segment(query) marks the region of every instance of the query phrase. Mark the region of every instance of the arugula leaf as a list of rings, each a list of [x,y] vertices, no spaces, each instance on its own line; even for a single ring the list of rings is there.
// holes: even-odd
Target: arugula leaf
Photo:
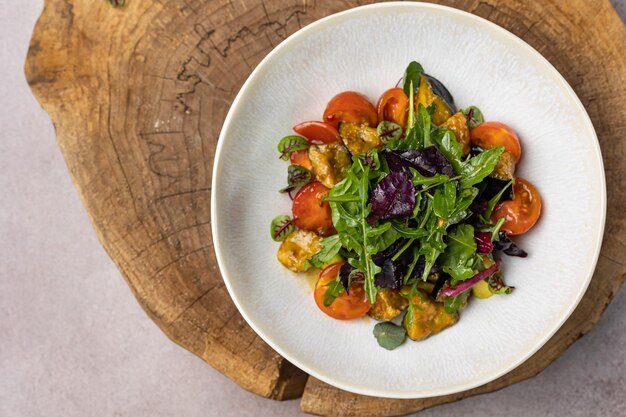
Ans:
[[[448,160],[452,165],[457,174],[461,173],[463,164],[461,159],[462,157],[462,146],[457,141],[453,132],[446,128],[438,128],[431,136],[432,141],[435,143],[441,152]]]
[[[370,238],[375,237],[381,235],[387,231],[392,227],[392,224],[388,222],[385,222],[374,228],[370,228],[366,233],[367,237]]]
[[[465,211],[467,211],[478,194],[478,189],[474,187],[470,187],[461,190],[458,194],[456,201],[456,205],[450,217],[454,217]]]
[[[383,322],[375,325],[373,331],[374,336],[380,346],[388,350],[392,350],[403,344],[406,339],[406,331],[403,326],[399,326],[391,322]]]
[[[452,226],[461,222],[468,218],[472,215],[472,212],[468,210],[464,210],[459,212],[452,215],[446,220],[445,225],[446,228]]]
[[[454,279],[461,280],[471,278],[474,274],[473,264],[475,260],[477,247],[474,237],[474,230],[473,226],[466,224],[460,224],[447,235],[447,246],[441,257],[441,264],[445,272],[451,275]]]
[[[324,197],[324,201],[331,202],[337,202],[341,203],[350,202],[359,202],[360,198],[355,196],[349,195],[338,195],[336,196],[329,196],[325,198]]]
[[[426,230],[418,228],[412,228],[405,225],[399,221],[392,221],[391,224],[394,229],[395,229],[399,236],[409,238],[418,238],[426,236],[428,233]]]
[[[295,226],[290,216],[286,215],[277,215],[272,221],[270,227],[270,232],[271,236],[274,241],[282,241],[290,234],[295,230]]]
[[[433,210],[436,215],[444,220],[449,218],[455,210],[456,200],[456,185],[452,182],[446,182],[435,190],[433,202]]]
[[[338,235],[334,235],[329,237],[321,239],[319,243],[321,247],[320,251],[313,255],[310,259],[306,261],[309,265],[316,268],[320,268],[324,265],[329,263],[339,252],[342,246],[341,241]]]
[[[376,287],[374,283],[374,277],[381,269],[372,260],[372,255],[385,248],[398,238],[397,232],[389,225],[382,224],[375,228],[370,225],[368,221],[371,209],[368,203],[370,187],[370,172],[373,178],[377,178],[380,174],[375,170],[371,169],[370,165],[362,163],[356,155],[353,159],[353,164],[344,180],[331,189],[329,195],[333,224],[338,232],[341,245],[347,250],[355,252],[357,256],[348,259],[349,264],[364,274],[364,289],[370,302],[374,303],[376,295]]]
[[[422,274],[422,281],[426,281],[434,265],[438,258],[445,249],[445,244],[442,240],[442,231],[436,230],[431,235],[421,241],[421,246],[418,253],[424,255],[425,263],[424,270]]]
[[[391,226],[389,229],[382,234],[378,236],[373,240],[372,239],[372,244],[375,244],[377,247],[377,253],[386,249],[392,245],[396,241],[401,237],[397,230]]]
[[[454,297],[450,297],[444,298],[444,310],[449,314],[453,314],[457,312],[466,302],[471,292],[472,291],[468,290]]]
[[[288,180],[287,178],[288,185],[280,190],[278,192],[284,193],[295,189],[306,184],[310,181],[312,177],[312,173],[307,169],[301,166],[297,165],[290,165],[288,168]]]
[[[443,174],[436,174],[431,177],[427,177],[422,175],[414,167],[409,167],[410,171],[413,175],[412,181],[414,185],[426,185],[424,186],[438,185],[442,184],[451,178]]]
[[[367,166],[364,170],[358,189],[359,196],[361,199],[361,220],[362,240],[364,243],[360,261],[361,270],[365,273],[364,289],[370,303],[374,303],[376,298],[377,289],[374,283],[374,275],[382,270],[373,262],[370,251],[367,244],[367,232],[370,227],[367,221],[367,217],[369,214],[369,209],[367,205],[369,197],[369,167]]]
[[[416,129],[421,135],[421,147],[425,148],[431,146],[430,134],[431,128],[431,117],[429,113],[423,105],[419,103],[418,108],[418,113]]]
[[[328,282],[326,285],[327,288],[324,294],[323,304],[327,307],[331,305],[338,296],[342,294],[345,290],[338,276],[335,280]]]
[[[281,139],[278,144],[277,149],[281,154],[279,159],[285,160],[289,160],[290,155],[294,152],[300,150],[304,150],[309,148],[309,143],[305,138],[295,135],[290,135]]]
[[[484,151],[464,162],[461,166],[461,176],[460,183],[462,188],[466,188],[471,186],[480,182],[492,172],[505,148],[502,146],[498,146]]]
[[[403,78],[403,88],[406,95],[409,96],[410,93],[414,92],[414,87],[419,86],[420,78],[424,71],[423,67],[418,63],[414,61],[410,62],[405,71]]]
[[[495,206],[502,196],[507,189],[514,184],[515,180],[513,179],[507,183],[501,190],[488,201],[487,208],[481,215],[481,220],[486,223],[488,223]]]

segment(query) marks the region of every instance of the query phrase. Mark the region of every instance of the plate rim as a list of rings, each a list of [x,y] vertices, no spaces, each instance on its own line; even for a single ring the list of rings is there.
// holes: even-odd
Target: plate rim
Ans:
[[[586,109],[573,89],[557,69],[540,53],[525,41],[506,29],[486,19],[460,9],[433,3],[393,1],[360,6],[326,16],[296,31],[271,50],[259,63],[250,74],[233,100],[220,131],[214,158],[211,186],[211,228],[213,244],[220,273],[230,296],[242,317],[261,339],[284,358],[306,373],[328,384],[351,393],[369,396],[398,399],[414,399],[448,395],[469,390],[491,382],[512,371],[525,362],[547,343],[562,326],[576,309],[587,290],[596,268],[599,257],[605,230],[607,201],[606,182],[603,159],[596,131]],[[230,279],[225,272],[225,263],[220,245],[220,237],[218,229],[217,193],[222,159],[222,151],[226,135],[238,111],[239,105],[268,62],[300,39],[328,26],[335,20],[351,15],[357,15],[375,9],[396,9],[399,8],[412,8],[437,10],[456,15],[472,20],[479,25],[486,25],[496,32],[499,38],[506,38],[536,57],[544,64],[547,71],[551,71],[559,84],[560,90],[567,94],[573,103],[584,116],[583,123],[589,127],[592,134],[590,139],[594,146],[593,162],[598,164],[601,183],[601,191],[599,232],[594,243],[593,257],[586,274],[586,279],[577,296],[575,301],[552,329],[538,338],[533,347],[510,363],[497,368],[486,377],[458,385],[452,384],[440,389],[396,392],[386,389],[380,390],[337,382],[331,378],[302,363],[291,355],[286,353],[256,326],[241,303],[231,285]]]

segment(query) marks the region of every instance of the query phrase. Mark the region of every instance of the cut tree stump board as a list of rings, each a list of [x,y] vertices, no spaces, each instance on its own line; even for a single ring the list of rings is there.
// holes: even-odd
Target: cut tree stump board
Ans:
[[[479,388],[448,396],[415,400],[396,400],[359,396],[336,389],[306,375],[267,346],[242,319],[228,295],[217,268],[210,231],[210,191],[212,162],[218,135],[229,105],[251,71],[273,47],[298,29],[322,17],[361,4],[357,1],[217,0],[126,0],[125,7],[111,8],[105,0],[46,0],[44,11],[36,26],[26,64],[26,75],[34,93],[52,119],[66,163],[100,240],[119,268],[142,307],[169,338],[200,357],[247,390],[268,398],[287,399],[302,396],[302,410],[319,415],[370,416],[399,415],[501,388],[538,374],[596,323],[626,276],[626,124],[626,29],[607,0],[534,1],[512,0],[445,0],[440,2],[487,18],[524,39],[554,64],[581,98],[597,131],[604,157],[608,192],[607,224],[601,255],[589,290],[572,316],[544,347],[516,370]]]

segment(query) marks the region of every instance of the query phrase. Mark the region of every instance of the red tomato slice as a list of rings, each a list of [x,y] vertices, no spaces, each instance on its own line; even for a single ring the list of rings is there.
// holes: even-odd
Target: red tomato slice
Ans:
[[[384,92],[379,99],[377,105],[377,115],[379,121],[389,121],[398,124],[404,128],[406,124],[407,120],[408,99],[402,88],[395,87],[397,88],[392,88]]]
[[[329,101],[323,115],[323,120],[338,128],[339,122],[346,122],[358,124],[362,124],[366,123],[370,126],[377,126],[378,118],[376,110],[366,97],[359,93],[351,91],[347,91],[338,94]]]
[[[293,152],[290,156],[290,160],[291,164],[301,166],[309,170],[312,170],[312,164],[309,158],[308,154],[308,150],[300,150]]]
[[[329,265],[322,271],[315,287],[314,296],[316,304],[324,313],[333,318],[340,320],[349,320],[358,318],[364,316],[372,306],[368,301],[362,284],[351,284],[349,296],[345,291],[338,296],[329,306],[324,306],[324,295],[327,289],[326,284],[336,279],[341,267],[345,262]]]
[[[518,137],[512,128],[502,123],[493,121],[482,123],[470,131],[470,143],[485,149],[490,149],[497,146],[504,146],[507,151],[511,152],[517,163],[521,157],[521,146]]]
[[[514,180],[513,192],[514,196],[513,200],[500,202],[496,206],[491,216],[492,224],[504,216],[505,221],[500,229],[510,235],[518,235],[526,232],[535,225],[540,216],[541,210],[541,199],[537,189],[529,182],[519,177]]]
[[[332,223],[331,211],[329,203],[322,200],[328,195],[330,190],[319,182],[313,181],[301,188],[293,199],[292,212],[295,226],[300,229],[313,231],[323,236],[327,236],[336,233]]]
[[[293,127],[293,130],[300,135],[306,138],[310,143],[319,144],[337,142],[341,142],[341,138],[336,128],[332,125],[327,123],[316,121],[307,121],[299,124]]]

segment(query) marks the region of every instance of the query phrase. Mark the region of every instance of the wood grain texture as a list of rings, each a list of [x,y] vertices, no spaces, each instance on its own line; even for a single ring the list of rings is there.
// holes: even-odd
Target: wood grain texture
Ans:
[[[604,157],[609,199],[606,231],[601,258],[587,294],[569,321],[538,353],[514,371],[492,383],[464,393],[424,400],[388,400],[349,394],[310,378],[305,390],[306,375],[274,352],[246,325],[227,294],[217,268],[210,232],[210,199],[211,167],[218,135],[230,103],[252,69],[280,41],[303,26],[329,14],[360,4],[356,1],[254,0],[127,0],[126,8],[110,8],[104,0],[48,0],[34,33],[26,65],[27,78],[36,96],[52,119],[68,168],[103,246],[116,263],[142,307],[169,338],[199,356],[247,390],[269,398],[286,399],[302,395],[302,410],[319,415],[374,416],[400,415],[475,394],[492,391],[537,374],[595,324],[626,276],[626,217],[622,206],[626,200],[626,146],[622,133],[626,128],[626,30],[607,0],[536,1],[508,0],[445,0],[441,3],[461,8],[494,21],[527,41],[549,59],[570,83],[584,103],[598,133]]]

